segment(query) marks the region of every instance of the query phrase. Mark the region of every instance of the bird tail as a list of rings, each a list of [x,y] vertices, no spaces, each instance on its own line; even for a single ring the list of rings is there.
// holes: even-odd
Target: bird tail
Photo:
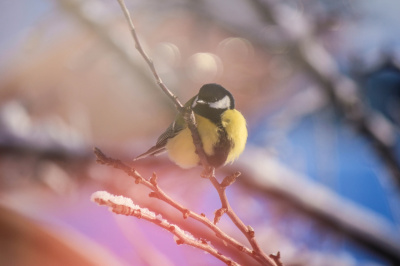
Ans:
[[[161,146],[161,147],[156,145],[156,146],[151,147],[149,150],[142,154],[134,158],[133,161],[136,161],[145,158],[149,156],[157,156],[165,152],[166,150],[165,146]]]

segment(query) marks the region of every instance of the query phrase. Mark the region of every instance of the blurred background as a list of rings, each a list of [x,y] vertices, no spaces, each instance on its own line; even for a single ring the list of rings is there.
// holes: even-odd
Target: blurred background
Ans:
[[[400,265],[400,134],[400,5],[398,1],[256,0],[187,1],[181,0],[148,1],[126,0],[143,46],[153,60],[164,83],[184,102],[197,93],[203,83],[218,82],[233,93],[238,108],[248,120],[249,140],[245,152],[234,164],[220,169],[217,173],[220,180],[227,174],[240,170],[243,174],[227,191],[231,205],[244,222],[252,226],[263,249],[268,254],[280,251],[284,265]],[[158,88],[147,66],[137,52],[117,1],[89,0],[53,0],[21,1],[2,0],[0,8],[0,265],[223,265],[212,256],[186,246],[177,246],[170,233],[136,218],[118,216],[90,202],[90,195],[99,189],[130,197],[135,203],[159,213],[199,237],[208,238],[215,247],[241,264],[254,265],[254,261],[239,254],[197,223],[182,219],[180,213],[148,196],[149,191],[121,172],[96,164],[92,148],[99,147],[108,155],[127,161],[148,149],[174,118],[174,106]],[[156,172],[159,177],[159,185],[177,201],[211,219],[220,205],[218,195],[208,181],[199,177],[201,169],[181,170],[164,155],[137,162],[134,166],[145,178]],[[218,226],[247,245],[246,240],[227,218],[223,217]]]

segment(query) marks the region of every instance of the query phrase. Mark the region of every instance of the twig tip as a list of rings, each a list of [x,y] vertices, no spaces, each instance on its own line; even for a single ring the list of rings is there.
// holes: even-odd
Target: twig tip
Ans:
[[[186,208],[183,212],[183,218],[186,219],[189,217],[190,213],[191,212],[187,209]]]
[[[157,186],[157,176],[155,172],[153,172],[151,177],[150,180],[151,184],[154,184],[152,185]]]
[[[273,260],[277,266],[283,266],[283,264],[280,259],[281,259],[280,251],[278,251],[276,255],[272,254],[269,255],[270,258],[273,259]]]
[[[247,227],[247,231],[250,237],[253,238],[255,234],[255,232],[253,228],[249,225]]]
[[[222,208],[218,209],[215,213],[214,222],[215,226],[220,220],[222,216],[222,215],[228,211],[226,208]]]

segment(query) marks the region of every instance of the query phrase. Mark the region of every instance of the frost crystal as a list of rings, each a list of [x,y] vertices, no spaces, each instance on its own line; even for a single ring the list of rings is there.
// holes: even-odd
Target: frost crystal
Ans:
[[[163,219],[161,214],[157,214],[156,218],[158,221],[163,222]]]
[[[106,202],[110,202],[115,205],[127,207],[133,210],[140,210],[141,214],[151,218],[151,219],[155,219],[156,218],[156,214],[146,208],[142,208],[139,206],[133,203],[131,199],[123,196],[116,196],[111,194],[106,191],[98,191],[94,193],[93,193],[91,197],[91,201],[95,202],[101,205],[104,205],[104,203],[100,203],[105,201],[105,205],[111,206]]]

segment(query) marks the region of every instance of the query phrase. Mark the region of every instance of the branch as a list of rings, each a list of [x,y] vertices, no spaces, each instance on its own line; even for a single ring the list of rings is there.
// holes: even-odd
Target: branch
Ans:
[[[146,220],[158,226],[167,230],[172,233],[177,244],[185,244],[205,251],[225,263],[225,264],[235,266],[240,265],[229,258],[223,255],[217,250],[206,242],[195,238],[190,233],[183,230],[178,226],[170,222],[146,208],[142,208],[134,204],[131,199],[121,196],[115,196],[105,191],[98,191],[92,194],[91,200],[99,205],[108,206],[111,212],[118,214],[137,217],[137,218]]]
[[[166,86],[161,79],[156,70],[154,66],[154,64],[152,60],[146,53],[143,49],[136,32],[135,27],[133,23],[129,12],[124,2],[124,0],[118,0],[119,3],[127,21],[129,24],[130,30],[133,38],[135,42],[135,46],[146,62],[149,66],[155,79],[156,79],[157,84],[163,91],[174,103],[176,107],[179,111],[183,108],[183,106],[179,100]]]
[[[231,207],[227,198],[225,191],[226,187],[234,182],[241,174],[239,171],[229,176],[225,177],[221,184],[217,180],[214,175],[210,175],[209,178],[219,195],[222,205],[222,207],[216,211],[214,219],[214,225],[218,222],[224,213],[226,213],[239,230],[245,235],[253,249],[255,255],[263,259],[263,260],[271,265],[281,265],[279,260],[280,256],[279,251],[277,256],[271,255],[268,257],[261,249],[255,237],[254,229],[250,226],[246,226],[243,222],[237,215]]]
[[[211,221],[204,215],[196,213],[184,207],[175,201],[171,198],[158,186],[157,181],[157,176],[154,172],[152,176],[149,181],[142,177],[135,169],[128,166],[119,160],[107,157],[100,149],[96,148],[95,147],[94,152],[97,158],[97,162],[101,164],[107,165],[123,171],[128,175],[134,178],[136,184],[141,184],[147,187],[152,191],[148,196],[153,197],[165,202],[182,213],[182,214],[185,219],[189,217],[193,219],[198,221],[213,231],[218,238],[225,242],[239,251],[255,259],[260,263],[263,261],[257,257],[253,256],[253,251],[243,245],[233,238],[228,235],[219,228]]]

